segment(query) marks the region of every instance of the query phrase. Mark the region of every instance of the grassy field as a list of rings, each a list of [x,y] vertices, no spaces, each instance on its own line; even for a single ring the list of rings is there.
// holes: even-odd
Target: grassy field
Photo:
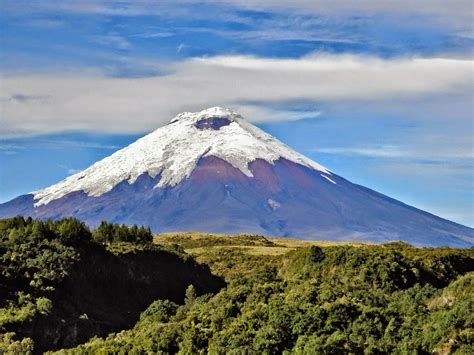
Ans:
[[[303,240],[291,238],[280,238],[246,234],[234,235],[214,234],[194,232],[161,233],[154,237],[154,242],[169,249],[181,251],[194,257],[200,263],[208,265],[215,274],[229,280],[239,275],[243,276],[250,275],[256,267],[264,265],[270,266],[284,262],[284,256],[294,250],[307,248],[311,246],[325,247],[343,246],[364,247],[370,245],[366,243],[341,242],[318,240]]]
[[[198,232],[179,232],[175,233],[164,233],[156,235],[154,238],[155,243],[162,245],[168,245],[177,244],[183,246],[186,252],[193,255],[197,255],[211,248],[219,249],[222,248],[231,248],[240,249],[247,254],[252,255],[277,255],[284,254],[292,250],[313,246],[325,247],[336,246],[364,246],[370,244],[361,242],[348,242],[317,240],[305,240],[292,238],[276,237],[270,237],[248,234],[233,235],[200,233]]]

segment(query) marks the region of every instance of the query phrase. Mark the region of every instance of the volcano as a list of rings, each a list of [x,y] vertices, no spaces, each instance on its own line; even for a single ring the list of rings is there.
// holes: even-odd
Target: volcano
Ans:
[[[176,231],[197,231],[227,233],[253,233],[275,236],[289,236],[307,239],[316,239],[381,242],[400,240],[419,246],[438,246],[443,245],[466,247],[474,245],[474,230],[412,207],[362,186],[354,184],[319,164],[303,156],[248,122],[240,115],[230,110],[217,107],[194,113],[184,112],[172,119],[169,124],[154,131],[108,157],[50,187],[21,196],[0,205],[0,218],[21,215],[45,219],[72,216],[85,221],[94,228],[103,220],[116,223],[147,225],[155,232]]]

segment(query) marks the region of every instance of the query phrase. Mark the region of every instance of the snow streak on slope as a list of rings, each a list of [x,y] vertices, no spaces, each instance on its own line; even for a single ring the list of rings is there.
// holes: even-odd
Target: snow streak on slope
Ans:
[[[125,180],[132,184],[142,173],[148,173],[152,178],[160,174],[161,178],[156,187],[174,186],[190,176],[199,160],[203,157],[214,156],[226,161],[249,177],[253,176],[248,167],[249,162],[261,159],[271,163],[281,158],[286,159],[318,171],[322,174],[332,175],[329,170],[313,161],[296,152],[273,137],[244,120],[240,115],[227,109],[215,107],[196,113],[184,112],[173,118],[167,126],[160,128],[138,140],[127,147],[96,163],[87,169],[71,176],[60,182],[45,189],[34,192],[35,206],[45,205],[74,191],[84,191],[90,196],[99,196],[113,189],[116,185]],[[210,125],[205,121],[213,118],[222,119],[218,127]]]

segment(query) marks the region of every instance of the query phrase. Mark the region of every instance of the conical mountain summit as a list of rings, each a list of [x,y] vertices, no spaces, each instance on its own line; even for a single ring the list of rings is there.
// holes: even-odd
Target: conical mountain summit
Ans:
[[[78,217],[94,227],[102,220],[118,223],[149,225],[155,232],[192,230],[228,233],[255,233],[277,236],[290,236],[308,239],[359,240],[378,242],[401,240],[417,245],[435,246],[439,245],[468,246],[474,245],[474,230],[435,216],[348,181],[292,149],[247,121],[240,115],[228,109],[213,107],[197,113],[184,112],[172,119],[169,124],[154,131],[108,157],[50,187],[21,196],[0,206],[0,217],[22,215],[43,218]]]

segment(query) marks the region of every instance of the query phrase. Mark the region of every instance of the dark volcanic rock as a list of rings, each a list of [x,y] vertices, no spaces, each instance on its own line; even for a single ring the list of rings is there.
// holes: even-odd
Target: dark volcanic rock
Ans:
[[[216,117],[212,117],[208,118],[204,118],[195,123],[196,128],[201,129],[209,129],[218,130],[222,127],[231,124],[232,121],[226,118]]]

